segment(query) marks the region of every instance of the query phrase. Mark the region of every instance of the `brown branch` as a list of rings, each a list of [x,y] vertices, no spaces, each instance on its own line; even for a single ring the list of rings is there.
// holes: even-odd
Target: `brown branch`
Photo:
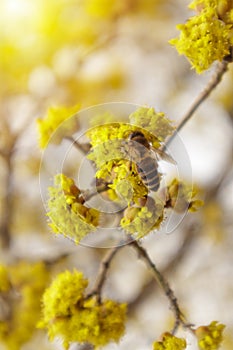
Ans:
[[[2,217],[0,223],[0,237],[2,248],[6,249],[10,247],[11,239],[11,234],[10,229],[12,220],[13,212],[13,198],[12,187],[14,172],[14,167],[13,163],[16,150],[17,143],[19,139],[28,126],[32,116],[28,116],[23,123],[20,128],[17,132],[12,132],[8,119],[3,117],[1,121],[1,133],[5,135],[5,144],[3,144],[0,150],[0,155],[5,163],[6,169],[5,182],[3,186],[5,191],[4,195],[2,199]]]
[[[85,342],[87,343],[81,343],[83,344],[77,343],[72,343],[72,350],[94,350],[94,346],[92,344]]]
[[[77,149],[83,153],[85,156],[88,153],[91,147],[90,143],[84,143],[82,144],[80,143],[71,136],[66,136],[65,139],[71,141]]]
[[[85,344],[78,345],[76,350],[94,350],[94,346],[93,345],[88,343],[83,343]]]
[[[162,289],[169,300],[171,309],[173,311],[175,318],[175,323],[171,334],[175,334],[175,333],[180,324],[184,327],[188,327],[184,320],[184,317],[181,311],[176,298],[173,291],[169,285],[167,281],[157,268],[156,266],[149,256],[146,250],[136,241],[135,241],[130,244],[136,249],[136,250],[139,254],[140,258],[145,261],[145,262],[151,270],[155,279]]]
[[[181,119],[178,124],[174,132],[168,139],[163,147],[164,150],[172,141],[176,136],[177,134],[190,119],[198,108],[207,98],[210,94],[216,87],[221,81],[224,74],[227,71],[229,62],[225,60],[221,61],[223,62],[218,63],[216,70],[204,89],[203,90],[197,97],[191,105],[190,107]]]
[[[89,298],[95,295],[97,298],[97,302],[101,304],[101,299],[102,289],[104,284],[106,280],[107,274],[112,260],[118,251],[127,244],[127,241],[121,242],[119,242],[119,244],[111,248],[107,253],[101,262],[97,276],[96,281],[92,290],[87,296],[87,298]]]
[[[11,149],[6,151],[3,158],[5,162],[6,168],[6,179],[4,185],[5,191],[4,195],[2,199],[2,216],[0,224],[0,235],[2,248],[7,249],[10,247],[11,238],[11,234],[10,229],[12,219],[13,211],[13,207],[12,209],[13,203],[12,185],[13,179],[13,162],[14,146],[13,144]]]
[[[109,189],[108,185],[111,183],[103,183],[105,184],[101,184],[90,190],[84,190],[80,196],[84,199],[85,202],[90,200],[93,197],[108,190]]]
[[[182,244],[181,245],[178,250],[175,254],[163,269],[161,272],[162,275],[167,275],[172,273],[181,264],[198,236],[198,225],[193,223],[191,223],[185,229],[185,233]],[[144,297],[149,297],[149,295],[155,291],[154,282],[153,278],[151,278],[143,287],[141,291],[139,293],[128,305],[128,315],[132,314],[134,310],[135,307],[139,304],[142,299],[142,301],[146,298]]]

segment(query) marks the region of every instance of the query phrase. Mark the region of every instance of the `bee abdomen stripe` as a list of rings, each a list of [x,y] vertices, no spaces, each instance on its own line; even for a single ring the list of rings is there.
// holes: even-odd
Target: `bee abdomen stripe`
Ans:
[[[142,171],[146,172],[150,172],[155,169],[157,169],[157,165],[158,166],[156,161],[150,157],[146,157],[148,158],[143,159],[138,165],[139,168],[143,170]]]
[[[149,174],[146,174],[147,181],[153,181],[154,179],[158,179],[159,182],[159,176],[157,172],[153,172]]]
[[[148,178],[148,182],[147,180],[149,186],[151,186],[152,185],[160,182],[160,180],[158,176],[153,177],[155,178],[149,179]]]
[[[149,173],[142,172],[142,174],[140,171],[140,176],[144,179],[151,180],[155,178],[158,178],[159,180],[158,172],[155,170],[154,170]]]
[[[149,185],[150,189],[153,191],[157,191],[160,185],[159,181],[158,183],[151,185]]]

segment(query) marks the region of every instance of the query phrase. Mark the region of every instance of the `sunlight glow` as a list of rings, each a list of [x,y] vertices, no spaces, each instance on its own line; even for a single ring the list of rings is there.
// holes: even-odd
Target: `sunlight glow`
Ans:
[[[27,16],[31,14],[33,9],[33,4],[31,1],[27,0],[4,0],[2,4],[3,9],[3,13],[9,18],[21,18]]]

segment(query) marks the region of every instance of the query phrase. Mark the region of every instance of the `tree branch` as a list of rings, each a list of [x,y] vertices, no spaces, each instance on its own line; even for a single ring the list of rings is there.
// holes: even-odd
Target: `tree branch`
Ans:
[[[184,327],[188,327],[188,324],[185,323],[183,314],[182,313],[179,306],[176,298],[173,291],[169,285],[167,281],[157,268],[149,256],[146,250],[136,241],[135,241],[131,243],[131,244],[139,254],[140,258],[145,261],[145,262],[152,271],[153,275],[155,279],[162,289],[169,300],[171,308],[174,314],[175,318],[175,323],[172,332],[174,335],[177,330],[177,328],[181,325]]]
[[[170,137],[165,144],[162,149],[164,149],[170,144],[177,134],[189,120],[193,115],[198,108],[207,98],[210,94],[221,81],[224,74],[227,71],[229,62],[225,60],[221,61],[223,62],[218,63],[216,70],[204,89],[203,90],[197,97],[191,105],[190,107],[181,119],[178,124],[176,129],[172,135]]]
[[[88,155],[87,154],[89,151],[91,147],[90,143],[80,143],[71,136],[66,136],[65,139],[71,141],[77,149],[83,153],[84,155]]]
[[[186,227],[182,243],[175,255],[171,259],[163,269],[161,272],[162,275],[170,275],[173,271],[177,269],[181,263],[182,263],[190,249],[190,248],[195,241],[199,235],[198,226],[196,222],[194,223],[189,223]],[[142,288],[138,295],[128,304],[128,315],[132,314],[135,308],[140,302],[144,300],[155,291],[153,276]]]
[[[105,281],[106,281],[107,273],[110,267],[111,262],[114,257],[119,250],[123,247],[124,247],[127,242],[128,241],[123,241],[125,242],[119,242],[119,245],[117,245],[111,248],[107,253],[101,262],[97,276],[96,281],[92,290],[87,296],[87,298],[89,298],[95,295],[96,295],[97,299],[97,301],[100,305],[102,299],[101,295],[103,286]]]
[[[2,217],[0,223],[0,234],[1,244],[2,248],[7,249],[10,247],[11,239],[11,228],[10,230],[12,220],[13,212],[13,196],[12,192],[13,174],[13,164],[14,144],[10,149],[6,151],[3,158],[5,162],[6,170],[5,181],[4,185],[5,191],[4,195],[2,199]]]
[[[14,173],[14,158],[16,150],[16,146],[19,139],[28,126],[31,119],[30,114],[24,121],[18,131],[14,133],[11,129],[9,119],[3,117],[1,121],[1,128],[0,132],[5,135],[5,142],[2,146],[0,150],[0,155],[5,163],[6,170],[5,181],[3,188],[6,190],[2,199],[2,217],[0,221],[0,237],[2,248],[7,249],[10,247],[11,239],[11,225],[13,214],[13,195],[12,188]]]

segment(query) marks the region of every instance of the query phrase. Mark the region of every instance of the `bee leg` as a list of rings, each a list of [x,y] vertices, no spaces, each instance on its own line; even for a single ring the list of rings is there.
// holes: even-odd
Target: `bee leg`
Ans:
[[[135,175],[135,171],[133,165],[133,161],[130,161],[129,166],[129,172],[133,175]]]
[[[132,172],[132,161],[130,161],[129,168],[130,172]]]

